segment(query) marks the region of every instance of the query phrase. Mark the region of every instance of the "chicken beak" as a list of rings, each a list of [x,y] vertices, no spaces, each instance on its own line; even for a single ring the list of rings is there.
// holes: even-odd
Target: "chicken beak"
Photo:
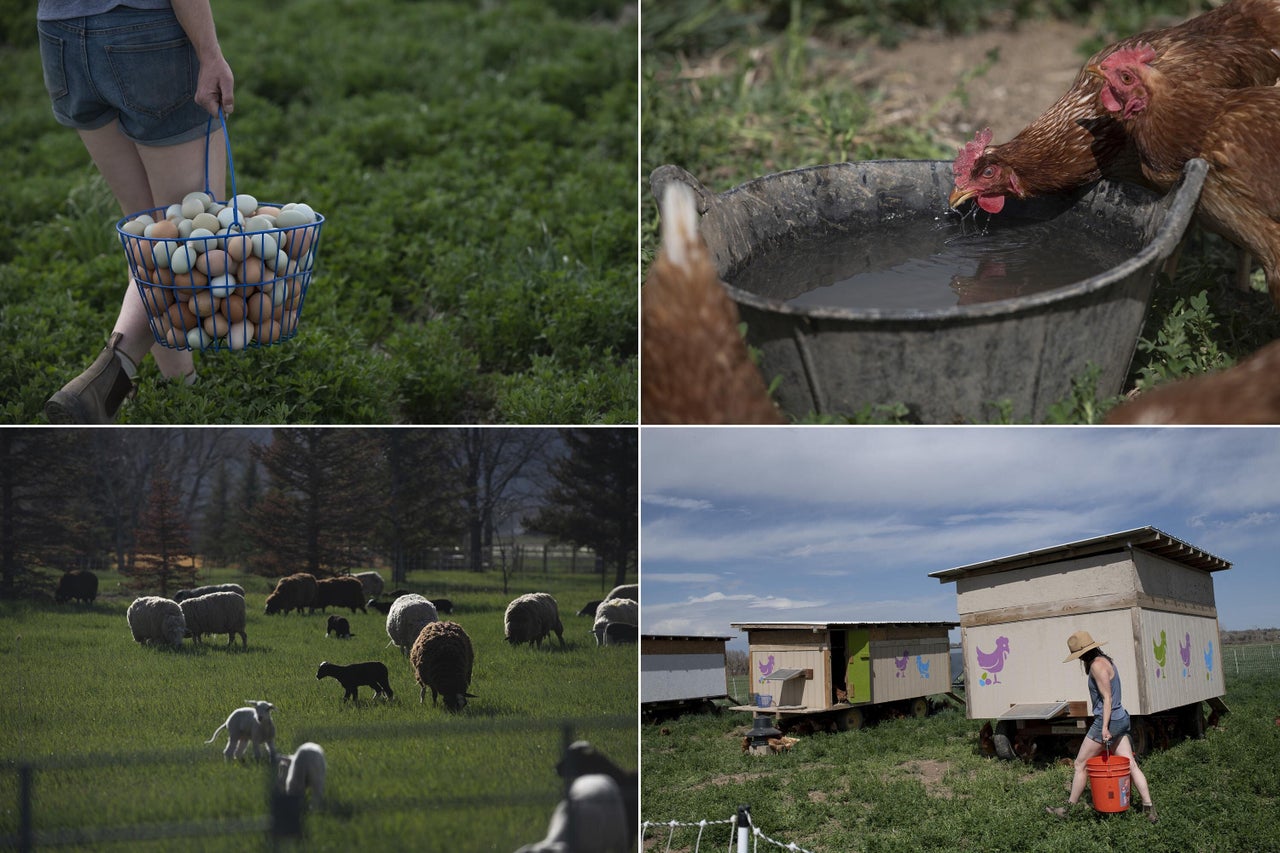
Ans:
[[[978,196],[978,191],[971,188],[962,189],[958,187],[953,189],[949,196],[949,206],[953,209],[957,209],[959,205],[972,198]]]

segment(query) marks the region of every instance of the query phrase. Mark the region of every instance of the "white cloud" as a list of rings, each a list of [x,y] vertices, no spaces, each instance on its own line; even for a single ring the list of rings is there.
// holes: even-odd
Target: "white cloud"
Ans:
[[[711,501],[697,499],[683,498],[665,495],[648,493],[642,496],[642,502],[648,504],[695,511],[708,510],[714,507]]]
[[[680,573],[652,571],[645,573],[644,583],[681,584],[699,584],[718,583],[724,580],[723,576],[713,573]]]

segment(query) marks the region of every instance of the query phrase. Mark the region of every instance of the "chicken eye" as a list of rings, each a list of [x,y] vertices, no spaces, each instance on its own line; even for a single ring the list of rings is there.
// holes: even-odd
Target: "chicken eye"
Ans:
[[[982,173],[982,177],[987,178],[993,178],[996,174],[996,170],[994,166],[989,166],[984,169]]]
[[[1122,83],[1127,86],[1133,84],[1134,78],[1132,74],[1128,72],[1123,72],[1119,75]]]

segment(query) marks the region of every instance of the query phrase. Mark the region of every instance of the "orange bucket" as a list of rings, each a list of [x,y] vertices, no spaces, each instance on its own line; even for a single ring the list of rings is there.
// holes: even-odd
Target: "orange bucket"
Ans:
[[[1100,812],[1115,813],[1126,811],[1130,803],[1130,760],[1126,757],[1105,753],[1087,760],[1086,765],[1089,778],[1092,801],[1095,809]]]

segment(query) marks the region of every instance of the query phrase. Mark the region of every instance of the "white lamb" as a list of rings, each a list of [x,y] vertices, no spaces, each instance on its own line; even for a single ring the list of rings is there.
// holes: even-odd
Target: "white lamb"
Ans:
[[[594,622],[593,629],[598,645],[603,645],[606,628],[611,623],[619,623],[631,625],[638,625],[638,603],[631,599],[612,598],[604,601],[598,606]]]
[[[275,707],[271,703],[259,700],[246,700],[247,707],[241,707],[232,712],[206,743],[213,743],[220,731],[225,728],[228,734],[228,740],[223,756],[228,760],[240,757],[251,740],[255,759],[261,759],[260,746],[266,744],[269,758],[274,757],[276,753],[274,741],[276,732],[271,712]]]
[[[613,778],[604,774],[589,774],[575,778],[571,784],[566,798],[557,805],[550,819],[546,836],[542,841],[519,848],[515,853],[627,853],[631,848],[633,840],[629,838],[627,813],[619,786]]]
[[[312,742],[306,742],[298,747],[293,755],[282,756],[277,759],[278,781],[285,794],[292,796],[303,796],[308,789],[311,793],[310,808],[315,809],[322,808],[327,767],[324,751],[319,745]]]
[[[386,622],[386,631],[391,640],[390,644],[397,645],[406,657],[425,625],[438,621],[438,613],[433,603],[420,595],[411,593],[399,597],[392,603]]]

